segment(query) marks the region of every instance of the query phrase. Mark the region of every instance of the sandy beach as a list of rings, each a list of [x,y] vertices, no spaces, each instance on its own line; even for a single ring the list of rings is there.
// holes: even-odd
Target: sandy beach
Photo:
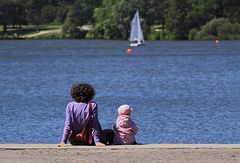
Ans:
[[[94,162],[107,162],[111,163],[116,162],[146,162],[150,163],[154,162],[183,163],[235,163],[240,162],[240,144],[158,144],[136,145],[127,145],[121,146],[113,145],[102,148],[98,148],[94,146],[74,146],[68,145],[65,147],[58,148],[56,144],[0,144],[0,163],[60,163],[71,163]]]

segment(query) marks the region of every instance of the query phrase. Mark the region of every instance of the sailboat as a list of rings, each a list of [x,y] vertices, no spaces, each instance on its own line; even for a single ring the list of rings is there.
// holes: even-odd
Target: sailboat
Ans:
[[[140,23],[139,17],[139,13],[137,10],[131,24],[131,30],[130,37],[129,42],[130,40],[130,46],[136,46],[143,45],[144,43],[144,39]]]

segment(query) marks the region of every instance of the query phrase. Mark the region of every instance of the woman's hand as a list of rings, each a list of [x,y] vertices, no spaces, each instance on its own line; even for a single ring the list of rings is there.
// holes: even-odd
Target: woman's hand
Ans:
[[[98,142],[100,143],[96,143],[96,147],[105,147],[106,145],[102,143]]]
[[[68,144],[60,143],[62,144],[58,144],[57,147],[66,147],[67,145]]]

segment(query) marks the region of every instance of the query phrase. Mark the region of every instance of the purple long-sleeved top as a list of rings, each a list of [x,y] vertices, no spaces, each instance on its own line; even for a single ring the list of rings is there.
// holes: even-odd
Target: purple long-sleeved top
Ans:
[[[71,102],[67,104],[66,111],[66,119],[61,142],[66,144],[69,136],[70,132],[73,131],[76,133],[80,133],[85,126],[86,126],[88,122],[89,112],[89,104],[83,103]],[[92,102],[92,113],[93,111],[92,120],[92,135],[94,139],[95,144],[104,140],[102,136],[102,129],[99,122],[98,117],[98,108],[96,103],[94,102]],[[73,120],[74,118],[74,122]]]

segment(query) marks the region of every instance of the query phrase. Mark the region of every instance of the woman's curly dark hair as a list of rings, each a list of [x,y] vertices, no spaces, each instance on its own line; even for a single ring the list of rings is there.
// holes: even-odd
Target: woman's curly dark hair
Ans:
[[[84,83],[77,83],[79,84],[74,84],[71,89],[71,95],[73,99],[77,102],[80,102],[87,103],[92,100],[95,94],[95,90],[94,89],[90,84]]]

